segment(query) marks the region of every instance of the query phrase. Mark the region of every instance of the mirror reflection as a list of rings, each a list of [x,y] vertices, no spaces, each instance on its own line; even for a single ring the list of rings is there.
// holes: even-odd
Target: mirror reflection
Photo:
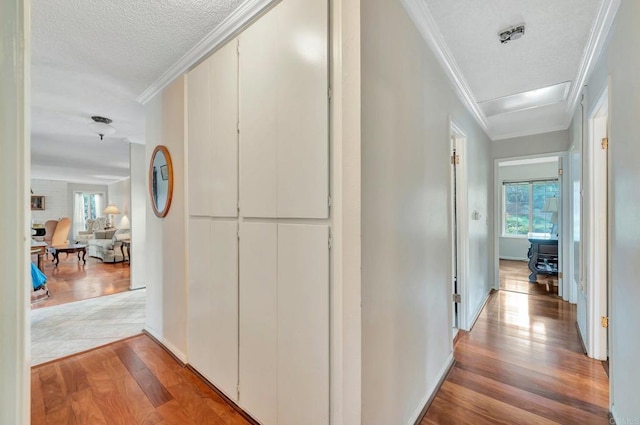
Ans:
[[[150,192],[155,214],[159,217],[164,217],[168,211],[171,202],[173,181],[171,161],[168,151],[164,146],[157,146],[152,157],[150,167]]]

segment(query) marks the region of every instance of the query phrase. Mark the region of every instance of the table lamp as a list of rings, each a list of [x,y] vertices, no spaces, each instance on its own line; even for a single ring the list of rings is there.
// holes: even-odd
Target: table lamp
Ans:
[[[120,214],[118,207],[113,204],[108,204],[106,208],[102,212],[107,215],[108,219],[107,226],[108,224],[108,228],[110,228],[114,227],[114,222],[113,215],[116,214]]]

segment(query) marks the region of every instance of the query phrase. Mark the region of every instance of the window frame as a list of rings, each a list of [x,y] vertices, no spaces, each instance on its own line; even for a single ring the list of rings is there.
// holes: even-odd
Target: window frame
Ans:
[[[533,183],[558,183],[558,199],[560,194],[560,182],[559,178],[553,179],[545,178],[543,179],[508,180],[500,182],[502,183],[501,213],[501,233],[500,237],[518,239],[524,239],[528,238],[528,233],[533,232]],[[524,183],[528,184],[528,191],[529,205],[528,212],[529,228],[527,234],[510,234],[506,233],[506,186],[510,184],[522,184]]]

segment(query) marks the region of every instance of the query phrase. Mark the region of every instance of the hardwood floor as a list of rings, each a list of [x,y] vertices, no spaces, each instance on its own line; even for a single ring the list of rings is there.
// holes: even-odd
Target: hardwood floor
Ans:
[[[50,258],[44,261],[44,272],[48,279],[47,286],[51,294],[49,298],[41,298],[30,305],[34,309],[67,303],[125,291],[129,290],[130,280],[130,268],[128,263],[104,263],[99,259],[86,256],[86,265],[78,262],[77,255],[73,254],[67,255],[61,253],[59,266],[55,268]],[[32,301],[38,296],[43,295],[34,293],[32,297]]]
[[[472,331],[461,336],[454,353],[456,362],[423,419],[421,425],[473,424],[560,424],[565,425],[608,424],[608,380],[601,362],[587,358],[583,353],[575,325],[576,308],[560,299],[542,295],[530,295],[505,291],[499,291],[492,295]]]
[[[142,335],[75,356],[32,368],[31,384],[32,388],[31,409],[32,425],[46,424],[117,424],[244,425],[249,423],[228,404],[190,371],[180,365],[165,351],[146,335]]]
[[[504,260],[500,259],[499,274],[500,289],[530,294],[557,295],[557,287],[554,287],[552,283],[557,281],[555,278],[538,275],[538,283],[530,283],[528,278],[530,273],[526,262],[522,261]],[[549,283],[549,290],[548,292],[545,283]]]

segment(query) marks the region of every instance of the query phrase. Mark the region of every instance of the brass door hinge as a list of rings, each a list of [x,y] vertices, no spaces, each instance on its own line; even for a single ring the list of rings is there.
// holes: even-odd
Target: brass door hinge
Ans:
[[[604,317],[601,317],[601,326],[604,328],[608,328],[609,324],[609,319],[610,318],[602,316]]]
[[[558,273],[558,278],[561,279],[563,278],[563,273],[561,272]]]
[[[456,293],[457,294],[452,294],[452,298],[454,303],[461,303],[461,295]]]
[[[608,148],[608,138],[606,137],[602,139],[601,143],[602,149],[607,150]]]
[[[460,156],[456,154],[453,154],[451,157],[451,164],[455,165],[459,165],[460,163]]]

